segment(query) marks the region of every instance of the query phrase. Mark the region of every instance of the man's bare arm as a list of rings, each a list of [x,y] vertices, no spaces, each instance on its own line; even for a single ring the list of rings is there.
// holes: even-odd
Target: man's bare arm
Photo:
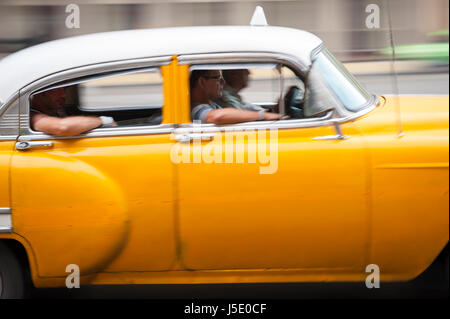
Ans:
[[[254,121],[258,120],[259,116],[259,112],[253,111],[243,110],[232,108],[225,108],[213,110],[208,113],[206,117],[206,123],[223,124],[232,124],[236,123]],[[264,113],[264,120],[277,120],[281,118],[281,114],[271,113]]]
[[[42,114],[37,114],[32,116],[32,126],[34,130],[43,132],[47,134],[62,136],[75,136],[101,126],[103,124],[101,119],[99,117],[83,116],[71,116],[63,118],[54,117]]]

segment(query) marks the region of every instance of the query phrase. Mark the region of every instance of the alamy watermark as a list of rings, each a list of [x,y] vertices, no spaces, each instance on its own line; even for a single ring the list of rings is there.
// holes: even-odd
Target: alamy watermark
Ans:
[[[66,6],[65,12],[70,14],[66,17],[65,23],[65,26],[69,29],[80,28],[80,9],[78,5],[74,4],[70,4]]]
[[[366,17],[365,24],[368,29],[379,29],[380,27],[380,9],[378,5],[376,4],[370,4],[366,6],[365,12],[370,14]]]
[[[204,163],[208,164],[217,163],[260,163],[259,174],[273,174],[277,172],[278,168],[278,129],[261,129],[253,130],[233,129],[223,132],[214,132],[210,133],[202,131],[201,125],[195,122],[192,132],[184,134],[173,134],[172,138],[178,140],[171,148],[170,156],[173,163],[177,164],[182,163]]]
[[[66,287],[70,289],[75,288],[80,288],[80,269],[78,265],[74,264],[70,264],[66,266],[66,273],[70,273],[66,278]]]
[[[365,283],[367,288],[371,289],[374,288],[380,288],[380,270],[378,265],[374,264],[368,264],[365,269],[366,273],[370,273],[366,278]]]

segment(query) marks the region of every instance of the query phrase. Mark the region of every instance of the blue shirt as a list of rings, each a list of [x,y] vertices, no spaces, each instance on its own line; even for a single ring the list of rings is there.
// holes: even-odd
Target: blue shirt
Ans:
[[[203,104],[193,103],[194,106],[191,112],[191,117],[193,121],[196,120],[200,120],[202,124],[203,123],[207,123],[206,120],[207,115],[213,110],[217,109],[221,109],[223,108],[219,105],[213,102],[210,103],[212,104]]]

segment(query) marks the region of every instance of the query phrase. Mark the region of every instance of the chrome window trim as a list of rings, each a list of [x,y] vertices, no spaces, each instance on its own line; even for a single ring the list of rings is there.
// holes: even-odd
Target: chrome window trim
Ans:
[[[128,135],[160,134],[172,132],[174,124],[164,124],[144,126],[117,127],[105,128],[98,128],[86,133],[71,137],[62,137],[44,134],[41,132],[34,131],[30,128],[29,121],[29,99],[30,95],[56,84],[60,82],[104,72],[112,72],[126,70],[154,67],[158,67],[170,64],[172,60],[172,56],[167,56],[163,57],[148,58],[109,62],[85,66],[63,71],[49,75],[30,84],[23,88],[20,92],[20,97],[19,140],[65,139],[76,139],[90,137],[121,136]]]
[[[4,104],[0,105],[0,117],[5,113],[10,106],[11,105],[14,103],[17,98],[19,98],[19,93],[18,91],[11,96],[8,99]]]
[[[299,71],[301,75],[309,70],[309,65],[302,64],[296,57],[280,53],[272,52],[259,53],[251,52],[237,52],[235,53],[214,53],[196,54],[180,55],[178,58],[178,65],[207,64],[239,63],[266,62],[270,60],[276,63],[282,63],[290,66]]]
[[[80,77],[91,75],[94,73],[111,72],[132,69],[136,69],[148,67],[157,67],[170,64],[172,60],[172,56],[165,56],[167,57],[149,58],[121,61],[116,61],[84,66],[59,72],[54,74],[51,74],[32,83],[26,86],[20,90],[20,96],[29,95],[29,94],[56,83]]]
[[[251,63],[220,63],[196,64],[192,66],[188,67],[190,71],[199,70],[214,70],[219,69],[223,71],[224,70],[247,69],[253,68],[258,69],[258,68],[271,69],[276,69],[278,65],[278,63],[267,63],[257,62],[253,62]]]
[[[323,42],[321,44],[316,47],[316,48],[312,50],[310,57],[311,63],[315,60],[316,56],[325,48],[325,46]]]

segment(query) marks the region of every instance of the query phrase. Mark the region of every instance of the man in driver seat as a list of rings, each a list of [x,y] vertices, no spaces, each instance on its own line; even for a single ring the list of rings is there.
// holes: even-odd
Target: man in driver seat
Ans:
[[[248,86],[249,77],[250,73],[248,69],[232,69],[230,70],[223,70],[223,75],[225,82],[222,96],[217,98],[215,102],[223,107],[231,107],[243,110],[248,110],[260,112],[264,111],[268,112],[269,110],[262,107],[256,104],[249,103],[244,101],[239,93],[240,91]],[[291,86],[286,93],[284,102],[286,106],[286,100],[292,103],[292,99],[295,98],[295,94],[296,86]],[[300,118],[300,115],[293,112],[291,108],[287,107],[287,114],[296,118]],[[274,112],[279,112],[280,100],[276,105],[272,107]]]
[[[215,102],[224,107],[233,107],[239,109],[245,110],[258,111],[265,110],[264,108],[258,105],[246,102],[244,102],[239,92],[248,86],[249,77],[250,73],[248,69],[233,69],[231,70],[223,70],[222,72],[225,83],[223,90],[222,97],[217,98]]]
[[[254,111],[239,109],[232,107],[223,107],[213,101],[222,96],[222,92],[224,83],[220,70],[195,70],[191,72],[190,81],[191,105],[191,116],[193,121],[197,120],[203,123],[225,124],[229,124],[262,120],[277,120],[282,116],[279,114],[264,112],[266,110]]]

